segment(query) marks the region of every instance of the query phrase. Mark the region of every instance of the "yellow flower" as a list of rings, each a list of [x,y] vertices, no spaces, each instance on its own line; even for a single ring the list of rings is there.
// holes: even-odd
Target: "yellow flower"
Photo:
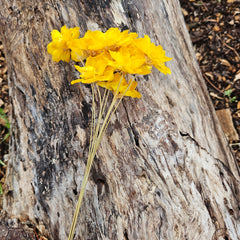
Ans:
[[[132,43],[133,39],[135,39],[139,36],[138,35],[137,33],[129,33],[129,30],[125,30],[122,32],[117,28],[111,28],[107,30],[104,35],[105,35],[105,48],[109,50],[115,51],[119,49],[119,47],[127,46],[128,45]]]
[[[97,82],[98,85],[102,87],[110,90],[114,92],[114,94],[120,97],[124,94],[124,96],[127,96],[135,98],[141,98],[141,94],[135,90],[137,83],[136,81],[130,80],[128,84],[126,80],[121,73],[116,73],[114,74],[114,78],[112,81],[102,82]]]
[[[151,66],[147,65],[146,64],[146,60],[145,56],[142,52],[135,48],[134,49],[132,45],[128,45],[128,46],[119,48],[119,51],[110,51],[111,57],[112,57],[114,61],[109,63],[111,65],[117,69],[115,70],[123,71],[121,72],[132,74],[141,74],[143,75],[151,73]]]
[[[87,45],[85,39],[81,38],[79,39],[72,39],[72,40],[68,42],[68,45],[71,50],[71,59],[77,62],[84,61],[82,60],[86,59],[89,55],[87,51]]]
[[[148,65],[152,65],[155,67],[160,71],[165,74],[170,74],[171,72],[169,68],[165,66],[165,64],[164,63],[173,59],[166,56],[165,57],[165,52],[162,47],[163,46],[155,46],[155,44],[151,42],[150,38],[146,35],[145,34],[144,38],[135,39],[134,42],[135,46],[146,55],[147,59],[146,58],[146,62]]]
[[[65,26],[63,26],[60,33],[58,30],[53,30],[51,33],[52,38],[52,42],[49,43],[47,47],[47,50],[52,56],[53,61],[59,62],[60,60],[68,62],[70,61],[70,49],[69,44],[73,39],[77,39],[79,36],[79,27],[71,28],[69,29]]]
[[[83,38],[87,44],[87,48],[90,52],[90,55],[95,55],[102,51],[107,50],[117,50],[119,47],[129,45],[132,41],[132,40],[138,37],[138,33],[129,33],[128,29],[122,32],[117,28],[110,28],[104,33],[100,31],[94,31],[88,30],[84,36]]]
[[[110,60],[110,55],[106,52],[102,52],[102,53],[94,57],[89,56],[86,61],[85,67],[75,66],[76,69],[81,73],[80,77],[82,79],[78,79],[71,82],[73,84],[78,82],[87,83],[91,83],[99,81],[111,81],[114,77],[114,69],[113,67],[108,65],[108,64]]]
[[[133,32],[132,33],[130,32],[129,34],[129,30],[123,30],[125,31],[121,32],[121,36],[119,36],[117,42],[117,46],[121,46],[119,47],[130,45],[134,39],[136,39],[138,36],[138,34]]]
[[[57,62],[61,60],[69,62],[71,56],[71,59],[77,62],[81,61],[83,65],[86,59],[85,66],[82,67],[75,65],[75,67],[80,73],[80,78],[71,82],[72,84],[80,82],[89,84],[94,82],[100,86],[109,89],[119,96],[123,95],[140,98],[141,94],[135,90],[138,82],[131,80],[128,83],[124,77],[128,74],[138,74],[145,75],[151,73],[152,67],[155,67],[164,74],[170,74],[171,72],[169,68],[164,63],[172,59],[166,56],[162,46],[156,46],[146,34],[143,38],[138,38],[138,33],[129,33],[129,29],[122,32],[117,28],[110,28],[105,32],[88,30],[82,38],[79,38],[79,28],[77,27],[68,29],[66,26],[63,26],[60,32],[56,30],[52,30],[52,42],[48,44],[47,50],[52,56],[53,60]]]
[[[91,51],[95,51],[102,50],[104,47],[105,49],[104,33],[100,31],[94,31],[88,30],[85,34],[83,38],[85,41],[87,45],[87,49]]]

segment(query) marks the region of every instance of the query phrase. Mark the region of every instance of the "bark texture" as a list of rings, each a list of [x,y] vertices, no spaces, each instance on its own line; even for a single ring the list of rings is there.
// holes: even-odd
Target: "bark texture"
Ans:
[[[77,77],[72,65],[67,63],[54,63],[45,48],[51,40],[50,33],[52,29],[59,28],[65,24],[69,27],[80,26],[82,36],[87,29],[94,30],[98,29],[105,30],[112,26],[139,32],[140,37],[147,33],[155,43],[163,45],[169,57],[174,59],[166,65],[172,69],[172,75],[165,76],[157,71],[146,77],[138,77],[139,83],[138,90],[143,94],[140,100],[125,98],[110,124],[97,155],[90,177],[77,226],[75,239],[107,239],[111,240],[136,239],[162,239],[166,240],[179,239],[197,240],[202,239],[240,239],[240,214],[239,171],[229,149],[210,100],[196,61],[191,43],[181,12],[179,2],[175,0],[114,0],[110,1],[74,0],[69,1],[59,0],[34,1],[26,0],[2,0],[0,30],[5,48],[8,67],[10,94],[12,99],[11,142],[4,200],[4,208],[7,218],[17,218],[22,222],[30,221],[49,239],[66,239],[69,231],[83,176],[88,153],[89,125],[91,117],[91,96],[89,88],[80,84],[71,86],[69,82]]]

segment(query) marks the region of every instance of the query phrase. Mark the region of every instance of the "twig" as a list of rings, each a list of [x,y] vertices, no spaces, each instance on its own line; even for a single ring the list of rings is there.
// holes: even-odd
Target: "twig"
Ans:
[[[223,91],[218,88],[209,80],[205,74],[203,74],[203,76],[208,83],[216,90],[222,94],[223,94]]]
[[[238,61],[240,61],[240,57],[237,51],[233,48],[224,42],[223,45],[224,45],[233,51],[236,55],[238,59]]]

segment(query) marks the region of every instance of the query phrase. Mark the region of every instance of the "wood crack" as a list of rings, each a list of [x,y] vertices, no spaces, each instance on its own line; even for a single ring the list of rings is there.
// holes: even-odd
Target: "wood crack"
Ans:
[[[238,182],[239,182],[237,178],[234,175],[231,170],[224,162],[225,161],[223,161],[218,158],[217,158],[210,153],[209,152],[208,150],[200,145],[189,133],[179,131],[179,132],[181,136],[190,140],[196,144],[197,146],[198,147],[205,152],[211,157],[214,159],[223,166],[226,171]]]
[[[122,103],[126,113],[127,120],[129,124],[130,128],[134,138],[135,145],[140,148],[140,144],[139,139],[140,141],[140,135],[136,128],[134,124],[131,123],[127,109],[123,101]]]

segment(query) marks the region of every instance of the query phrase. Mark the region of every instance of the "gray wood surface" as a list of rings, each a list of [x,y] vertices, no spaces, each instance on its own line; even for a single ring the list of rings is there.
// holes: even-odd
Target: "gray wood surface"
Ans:
[[[142,239],[181,240],[239,239],[240,234],[239,189],[240,176],[239,171],[229,149],[202,78],[180,8],[179,2],[175,0],[117,0],[107,1],[73,0],[69,1],[57,0],[36,1],[22,0],[14,1],[2,0],[0,11],[0,33],[4,45],[8,68],[10,93],[12,104],[10,152],[5,187],[4,203],[5,219],[16,218],[23,222],[31,221],[49,239],[66,239],[69,231],[83,176],[88,153],[89,125],[91,118],[91,96],[89,88],[80,84],[70,85],[70,81],[78,77],[71,63],[54,63],[46,50],[47,45],[51,40],[51,29],[60,29],[65,24],[69,27],[80,26],[82,37],[86,30],[105,30],[112,26],[137,32],[140,36],[149,35],[155,44],[161,44],[166,51],[166,55],[174,59],[166,64],[172,69],[172,74],[166,76],[155,70],[147,77],[138,77],[138,89],[142,95],[142,99],[133,99],[125,98],[112,120],[101,145],[94,163],[81,210],[76,230],[76,239],[138,240]]]

